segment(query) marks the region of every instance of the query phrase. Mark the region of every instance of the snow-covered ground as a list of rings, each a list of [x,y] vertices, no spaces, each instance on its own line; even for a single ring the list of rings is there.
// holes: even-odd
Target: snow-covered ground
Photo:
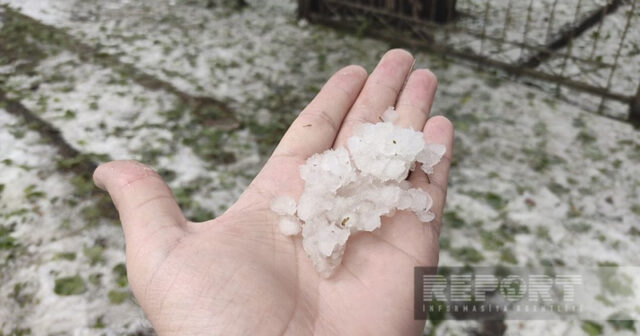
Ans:
[[[2,195],[0,209],[0,293],[2,304],[0,311],[0,332],[4,335],[87,335],[96,334],[97,327],[107,324],[110,336],[140,330],[148,325],[141,312],[132,300],[123,272],[124,256],[122,252],[124,245],[120,228],[112,221],[95,218],[95,223],[89,220],[95,202],[84,200],[78,193],[78,186],[74,176],[57,171],[56,162],[60,160],[54,147],[44,142],[36,131],[30,129],[20,120],[0,108],[0,153],[2,169],[0,180]]]
[[[168,178],[176,196],[192,218],[201,219],[218,214],[230,205],[258,170],[286,126],[335,69],[354,62],[370,70],[389,45],[370,39],[362,39],[296,20],[294,1],[255,1],[241,11],[224,4],[205,9],[205,1],[1,0],[31,17],[64,30],[80,40],[192,95],[216,97],[232,106],[241,125],[230,130],[207,124],[207,119],[183,103],[174,93],[147,88],[127,73],[99,62],[90,62],[63,45],[47,40],[35,41],[42,33],[20,41],[34,50],[20,59],[0,58],[0,88],[57,129],[71,146],[100,160],[132,157],[150,164]],[[624,266],[639,266],[636,256],[640,251],[640,134],[628,125],[587,113],[579,106],[532,88],[422,53],[416,53],[416,67],[430,67],[440,80],[434,111],[450,118],[456,126],[455,156],[441,241],[441,265],[592,266],[606,262]],[[60,168],[61,160],[54,148],[21,120],[0,110],[0,334],[14,335],[29,329],[32,335],[116,335],[149,328],[122,280],[123,242],[118,224],[96,212],[100,199],[78,197],[87,182]],[[578,321],[507,321],[507,335],[579,335],[598,327]],[[435,329],[435,335],[466,334],[479,327],[475,322],[445,321]],[[15,25],[10,11],[0,9],[0,39],[7,38]],[[600,320],[601,334],[633,334]],[[637,64],[625,65],[621,72],[637,71]],[[616,300],[616,296],[601,298],[600,303]],[[627,310],[640,314],[640,304]]]

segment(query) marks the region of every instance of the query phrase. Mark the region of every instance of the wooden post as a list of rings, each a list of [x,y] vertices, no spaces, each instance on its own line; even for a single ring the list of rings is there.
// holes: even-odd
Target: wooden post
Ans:
[[[428,0],[424,1],[425,5],[423,9],[426,9],[428,12],[428,16],[426,17],[432,21],[443,24],[448,22],[456,17],[456,8],[457,0]]]
[[[308,19],[309,17],[310,5],[310,1],[312,0],[298,0],[298,6],[297,11],[298,19]]]
[[[240,9],[244,8],[248,6],[248,2],[247,4],[246,0],[236,0],[236,6],[239,10]]]
[[[638,127],[640,127],[640,85],[639,83],[638,88],[635,97],[632,101],[630,105],[629,116],[629,121],[633,124]]]

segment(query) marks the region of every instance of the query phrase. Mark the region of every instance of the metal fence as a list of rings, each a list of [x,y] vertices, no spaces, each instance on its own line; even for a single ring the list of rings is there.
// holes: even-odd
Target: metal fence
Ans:
[[[537,79],[559,94],[564,90],[571,90],[579,95],[583,93],[598,112],[614,118],[628,120],[640,125],[640,7],[637,0],[415,0],[298,0],[299,16],[313,22],[339,27],[400,42],[409,47],[420,48],[472,61],[483,67],[499,68],[509,74]],[[629,105],[628,111],[616,114],[605,110],[609,102]]]

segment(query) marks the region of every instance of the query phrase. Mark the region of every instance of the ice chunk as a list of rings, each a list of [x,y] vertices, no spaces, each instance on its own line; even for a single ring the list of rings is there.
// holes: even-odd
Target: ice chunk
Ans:
[[[433,167],[440,161],[444,154],[446,150],[446,146],[439,144],[427,144],[423,150],[417,155],[416,160],[422,164],[421,168],[425,173],[429,174],[433,174]]]
[[[300,222],[296,217],[292,216],[285,216],[279,219],[279,226],[280,230],[283,234],[288,236],[295,235],[301,232],[301,227]]]
[[[394,108],[395,107],[389,106],[382,115],[382,119],[384,122],[395,123],[398,117],[398,115]]]
[[[354,180],[356,176],[355,168],[352,166],[349,154],[345,148],[339,148],[335,150],[328,150],[321,154],[316,154],[310,157],[305,164],[300,167],[300,173],[301,177],[305,182],[305,187],[319,190],[320,191],[335,191],[342,186]]]
[[[387,122],[373,124],[362,124],[355,128],[353,136],[347,140],[347,145],[355,166],[362,174],[372,176],[383,181],[393,180],[399,182],[406,179],[412,164],[416,159],[416,155],[422,151],[425,145],[422,133],[399,127]]]
[[[424,222],[428,222],[432,221],[435,217],[435,215],[433,212],[427,211],[418,211],[420,212],[416,212],[416,215],[420,221]]]
[[[294,215],[296,211],[296,201],[292,197],[288,196],[280,196],[276,198],[271,202],[271,210],[275,212],[276,214],[281,215]]]
[[[271,209],[281,216],[278,223],[283,235],[295,235],[301,232],[303,247],[319,274],[324,277],[330,276],[341,262],[349,235],[362,231],[372,232],[381,226],[381,216],[391,216],[398,210],[413,211],[420,221],[429,222],[436,216],[430,211],[433,201],[428,193],[420,189],[413,188],[406,178],[417,162],[421,163],[424,171],[430,174],[444,153],[444,145],[426,144],[422,133],[394,125],[397,115],[391,107],[383,115],[383,122],[372,124],[362,124],[355,128],[353,136],[347,139],[347,148],[336,148],[311,156],[300,168],[300,175],[304,182],[304,189],[298,201],[286,196],[276,198],[271,204]]]

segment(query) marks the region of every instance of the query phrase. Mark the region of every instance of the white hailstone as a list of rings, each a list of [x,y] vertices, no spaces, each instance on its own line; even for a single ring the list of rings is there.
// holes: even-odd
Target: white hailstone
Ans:
[[[385,123],[386,122],[394,124],[398,117],[398,115],[395,111],[394,107],[390,107],[392,106],[388,107],[382,115],[382,119]]]
[[[301,232],[303,247],[319,274],[324,277],[329,277],[341,262],[349,235],[362,231],[372,232],[381,226],[381,216],[391,216],[398,210],[413,211],[421,222],[429,222],[436,216],[430,211],[433,201],[428,193],[420,189],[412,188],[406,177],[418,161],[424,171],[429,174],[444,154],[445,146],[425,143],[422,133],[394,125],[397,115],[392,107],[383,113],[383,122],[372,124],[363,124],[355,128],[353,136],[347,140],[347,148],[331,149],[312,156],[300,167],[300,175],[306,185],[298,202],[287,196],[277,197],[271,204],[271,209],[281,217],[278,223],[283,235],[295,235]]]
[[[439,144],[426,144],[424,149],[417,155],[416,160],[422,164],[421,168],[425,173],[429,174],[433,174],[433,168],[440,160],[443,156],[446,151],[446,146]]]
[[[299,219],[294,216],[287,215],[289,216],[284,216],[279,219],[279,226],[280,230],[283,234],[289,236],[296,235],[301,232],[301,227]]]
[[[356,173],[346,148],[339,148],[334,150],[328,150],[321,154],[315,154],[308,159],[305,164],[300,167],[300,176],[305,182],[305,187],[320,190],[326,190],[335,192],[339,188],[347,184],[356,178]]]
[[[361,124],[355,128],[353,136],[347,140],[347,145],[355,166],[361,173],[373,176],[384,181],[393,180],[399,182],[406,178],[412,165],[416,160],[416,155],[424,150],[425,145],[422,133],[399,127],[387,122],[373,124]]]
[[[292,197],[288,196],[280,196],[276,198],[271,202],[271,210],[275,212],[276,214],[281,215],[294,215],[296,211],[296,201]]]

